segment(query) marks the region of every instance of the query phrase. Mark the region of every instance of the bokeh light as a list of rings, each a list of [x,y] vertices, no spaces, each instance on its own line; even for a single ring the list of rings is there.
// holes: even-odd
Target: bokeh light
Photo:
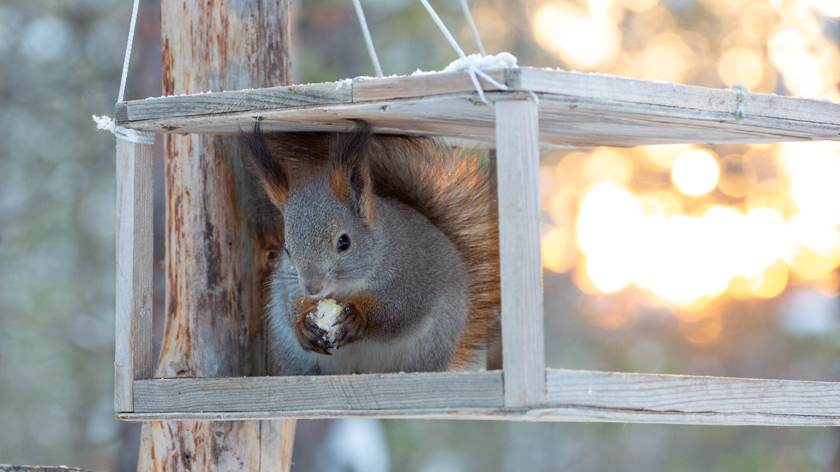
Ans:
[[[840,17],[840,3],[836,0],[800,0],[800,2],[810,6],[821,12],[826,15],[833,17]]]
[[[674,183],[677,188],[685,194],[697,196],[705,194],[714,189],[717,183],[720,173],[716,159],[707,150],[690,150],[680,155],[674,162],[671,175]]]
[[[621,35],[616,23],[607,15],[596,15],[591,11],[573,7],[563,2],[548,2],[536,13],[534,21],[534,33],[536,41],[544,48],[562,59],[573,68],[600,70],[611,65],[615,60],[620,49]]]
[[[603,148],[590,151],[556,152],[564,155],[555,164],[544,166],[541,172],[552,177],[554,193],[548,199],[552,224],[543,235],[545,268],[557,272],[573,272],[573,279],[584,292],[593,295],[632,291],[648,295],[640,303],[655,306],[660,303],[670,304],[682,322],[681,332],[691,343],[706,344],[720,331],[719,321],[700,321],[712,300],[726,295],[739,300],[777,297],[792,283],[807,282],[829,294],[840,289],[836,268],[840,267],[840,170],[840,147],[833,149],[830,143],[790,143],[774,145],[740,146],[745,152],[728,154],[718,163],[715,151],[686,145],[652,146],[631,150]],[[611,318],[595,317],[595,325],[622,325],[614,313]],[[662,181],[669,172],[673,182]],[[720,193],[708,193],[718,185]]]
[[[761,81],[764,72],[761,57],[752,51],[744,48],[736,47],[725,52],[722,57],[718,69],[720,77],[727,86],[741,85],[749,89],[755,88]]]

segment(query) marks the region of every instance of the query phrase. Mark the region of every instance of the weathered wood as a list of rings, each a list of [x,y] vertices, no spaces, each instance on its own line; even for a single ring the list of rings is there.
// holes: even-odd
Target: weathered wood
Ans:
[[[507,81],[514,89],[570,96],[644,104],[726,114],[731,122],[736,123],[735,114],[738,104],[738,92],[728,89],[717,89],[650,80],[643,80],[612,76],[607,74],[572,72],[532,68],[521,68],[516,79]],[[779,118],[787,120],[840,125],[839,104],[822,100],[785,97],[772,94],[749,93],[746,105],[746,117]]]
[[[377,101],[400,98],[425,97],[431,95],[438,95],[467,92],[472,92],[476,89],[469,74],[464,72],[455,73],[435,73],[396,77],[376,78],[359,78],[353,80],[353,102]],[[505,70],[487,71],[488,75],[498,82],[504,83],[505,77]],[[500,89],[490,82],[478,76],[479,83],[484,91],[494,91]]]
[[[823,417],[840,416],[840,383],[824,382],[751,379],[690,376],[547,370],[547,403],[553,405],[570,405],[617,410],[632,410],[667,413],[703,413],[751,415],[756,414]]]
[[[117,139],[116,162],[116,212],[116,322],[115,345],[115,387],[114,404],[116,412],[133,412],[132,384],[134,380],[152,378],[152,314],[153,292],[152,282],[153,264],[153,145],[137,144]]]
[[[779,414],[700,413],[663,412],[629,410],[618,410],[584,407],[545,407],[536,409],[512,410],[472,409],[414,410],[404,409],[397,411],[369,410],[345,411],[302,410],[292,413],[271,411],[216,413],[207,412],[197,413],[163,413],[159,414],[137,413],[119,414],[118,418],[126,421],[177,420],[243,421],[257,419],[283,419],[292,417],[300,419],[364,418],[440,420],[490,420],[540,422],[581,422],[703,425],[734,425],[815,427],[840,426],[840,416],[807,416]]]
[[[118,109],[125,109],[125,113],[118,112],[118,117],[123,118],[123,122],[138,121],[151,119],[163,114],[177,116],[222,115],[240,112],[256,114],[261,110],[331,104],[352,103],[352,87],[342,87],[335,83],[324,83],[246,90],[152,98],[135,102],[131,108],[124,104],[119,104]]]
[[[157,376],[176,377],[204,377],[264,375],[266,371],[265,332],[261,317],[264,304],[261,292],[265,253],[274,242],[258,217],[260,204],[246,172],[245,157],[236,138],[198,135],[185,136],[167,135],[165,140],[166,162],[166,319]],[[290,84],[289,0],[255,0],[204,2],[185,0],[161,0],[163,78],[164,94],[174,96],[205,91],[241,90]],[[264,464],[261,451],[283,447],[281,434],[266,434],[264,421],[225,422],[169,421],[144,424],[139,471],[201,470],[251,470],[282,469],[289,464]],[[226,93],[227,103],[214,103],[210,93],[191,98],[174,97],[176,108],[187,114],[198,113],[204,107],[211,110],[242,110],[237,103],[267,100],[258,92],[239,93]],[[281,432],[284,425],[269,425]]]
[[[541,125],[541,142],[557,144],[624,146],[681,142],[694,143],[717,142],[773,142],[835,138],[839,127],[833,125],[768,118],[753,117],[748,124],[740,125],[726,122],[730,114],[666,108],[651,105],[600,101],[589,99],[540,94]],[[132,127],[149,131],[232,134],[252,126],[256,116],[264,118],[263,127],[269,131],[332,131],[348,126],[351,118],[363,118],[377,124],[379,132],[417,134],[491,141],[494,137],[494,109],[478,102],[475,94],[457,94],[447,96],[295,109],[262,111],[258,114],[242,113],[221,116],[177,117],[133,123]],[[505,93],[488,91],[488,98],[493,101]]]
[[[685,143],[762,143],[820,139],[831,140],[840,135],[840,125],[750,115],[744,124],[735,123],[730,112],[687,109],[610,100],[538,94],[540,99],[541,125],[541,143],[584,146],[632,146],[650,144]],[[129,123],[131,128],[148,131],[186,133],[236,134],[240,128],[246,129],[252,126],[257,116],[264,118],[263,127],[269,131],[329,131],[348,126],[351,118],[366,119],[376,124],[383,132],[416,134],[489,141],[494,138],[494,108],[480,102],[475,92],[422,98],[400,99],[329,106],[323,106],[218,115],[160,117]],[[486,92],[488,99],[494,101],[507,92]]]
[[[496,101],[497,172],[498,185],[503,364],[505,374],[504,401],[505,407],[521,407],[542,405],[545,401],[545,366],[543,320],[542,273],[540,238],[538,116],[537,105],[533,98],[523,95],[515,99],[511,94],[511,99]]]
[[[738,99],[735,91],[614,77],[605,75],[523,68],[504,71],[505,83],[514,89],[537,92],[540,99],[540,140],[549,144],[628,146],[649,144],[730,142],[751,143],[820,139],[833,140],[840,136],[840,105],[823,101],[749,93],[744,124],[738,124],[735,117]],[[254,103],[260,113],[233,112],[222,114],[180,115],[171,113],[166,103],[183,99],[176,97],[128,102],[127,115],[142,107],[145,119],[128,121],[122,126],[149,131],[212,133],[235,133],[252,125],[256,115],[266,118],[264,125],[268,131],[328,130],[347,125],[349,118],[363,118],[373,121],[386,132],[424,134],[473,140],[493,140],[495,131],[494,107],[481,103],[466,74],[429,74],[404,77],[356,80],[344,87],[353,89],[353,104],[307,106],[291,108],[266,108],[263,102]],[[495,87],[482,81],[488,98],[493,101],[509,92],[489,91]],[[223,106],[247,107],[247,100]],[[502,70],[490,74],[500,79]],[[212,97],[205,95],[202,100],[217,100]]]
[[[89,472],[85,469],[63,466],[36,466],[16,465],[0,464],[0,472]]]
[[[264,411],[290,411],[311,409],[336,410],[347,410],[445,408],[452,409],[478,407],[502,408],[502,372],[489,372],[389,374],[305,377],[255,377],[212,379],[158,379],[135,383],[135,390],[137,395],[135,412]]]
[[[647,423],[806,426],[840,426],[840,383],[616,373],[548,369],[546,373],[547,396],[544,405],[531,408],[508,408],[503,406],[503,393],[497,382],[499,372],[431,374],[386,374],[375,376],[272,378],[208,379],[191,383],[175,384],[173,380],[139,380],[138,397],[156,408],[154,412],[121,414],[117,417],[129,420],[172,419],[237,420],[261,418],[314,418],[359,417],[436,419],[486,419],[528,421],[624,422]],[[290,398],[283,397],[282,392],[273,392],[270,401],[248,393],[241,402],[233,402],[219,386],[243,392],[255,387],[264,390],[273,390],[269,386],[281,383],[297,383]],[[179,395],[190,395],[190,409],[200,406],[205,410],[169,412],[168,408],[180,403]],[[334,392],[338,398],[325,399],[320,392],[306,405],[300,394],[323,391]],[[449,405],[433,390],[442,385],[456,399]],[[347,391],[335,387],[342,382],[353,382],[353,387]],[[387,378],[397,376],[409,378],[391,381]],[[408,384],[420,387],[412,389],[403,388]],[[202,395],[209,395],[214,399],[201,399]],[[239,411],[225,411],[232,406]]]
[[[292,461],[292,457],[296,425],[296,420],[292,419],[283,419],[279,421],[265,420],[260,421],[260,443],[261,447],[260,456],[260,472],[290,472]]]

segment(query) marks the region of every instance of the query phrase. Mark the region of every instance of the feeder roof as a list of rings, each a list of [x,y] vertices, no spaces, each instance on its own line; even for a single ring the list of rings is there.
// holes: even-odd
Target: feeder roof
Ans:
[[[836,140],[840,134],[840,104],[824,100],[785,97],[728,89],[716,89],[665,82],[624,78],[601,74],[530,68],[513,68],[487,72],[510,89],[504,92],[486,80],[478,79],[491,102],[509,94],[530,94],[539,100],[540,122],[540,142],[547,145],[600,146],[628,146],[677,143],[758,143],[809,140]],[[170,133],[231,134],[250,129],[256,120],[261,120],[265,131],[327,131],[344,129],[352,118],[369,120],[382,133],[428,135],[493,146],[495,133],[495,108],[480,101],[469,74],[458,72],[379,78],[359,78],[337,82],[153,98],[117,104],[117,124],[130,129]]]

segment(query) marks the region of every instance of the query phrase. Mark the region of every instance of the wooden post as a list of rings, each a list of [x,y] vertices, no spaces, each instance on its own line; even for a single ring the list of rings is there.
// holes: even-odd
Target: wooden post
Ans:
[[[222,377],[266,375],[265,329],[262,322],[263,301],[261,279],[273,237],[258,216],[266,208],[254,200],[259,194],[246,175],[245,157],[235,137],[192,134],[165,136],[166,194],[166,320],[157,377]],[[164,95],[170,95],[288,85],[291,81],[289,26],[289,0],[223,0],[215,2],[197,2],[190,0],[161,0],[163,77]],[[294,421],[265,421],[215,422],[156,422],[144,423],[139,464],[141,471],[219,470],[282,471],[290,468]]]
[[[117,138],[116,165],[117,198],[116,211],[116,290],[115,387],[114,405],[116,412],[134,412],[133,381],[152,378],[152,335],[153,209],[153,179],[152,174],[153,146],[148,144],[136,144]]]
[[[496,123],[501,286],[504,394],[506,407],[524,407],[544,404],[546,399],[541,252],[540,243],[538,117],[537,103],[529,95],[511,94],[502,97],[495,103]]]

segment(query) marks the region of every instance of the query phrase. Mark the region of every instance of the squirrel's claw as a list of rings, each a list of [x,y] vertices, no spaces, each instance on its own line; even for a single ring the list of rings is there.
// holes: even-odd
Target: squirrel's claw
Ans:
[[[314,320],[306,314],[301,314],[295,324],[295,333],[301,346],[305,350],[326,355],[332,355],[329,351],[331,344],[328,338],[327,332],[317,326]]]
[[[305,350],[326,355],[331,355],[330,349],[331,345],[326,331],[320,328],[311,314],[316,311],[318,300],[302,297],[295,301],[295,305],[298,313],[298,317],[294,325],[294,332],[301,346]]]
[[[358,340],[362,337],[367,321],[365,314],[352,302],[347,301],[342,304],[342,310],[333,325],[338,327],[335,333],[335,348],[338,349],[350,343]]]

